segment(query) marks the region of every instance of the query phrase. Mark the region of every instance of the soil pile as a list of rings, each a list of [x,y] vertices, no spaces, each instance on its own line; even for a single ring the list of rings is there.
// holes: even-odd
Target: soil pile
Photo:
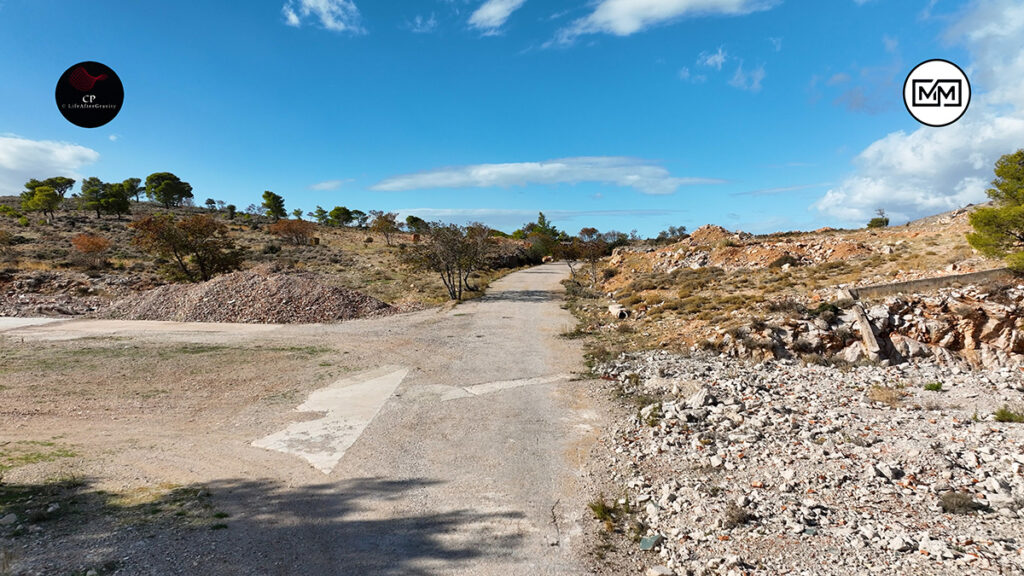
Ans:
[[[201,284],[167,285],[116,302],[105,315],[111,318],[141,320],[159,320],[193,322],[268,323],[324,323],[392,313],[394,309],[386,303],[357,291],[329,285],[321,275],[291,271],[283,274],[271,268],[258,268],[251,270],[223,275]]]

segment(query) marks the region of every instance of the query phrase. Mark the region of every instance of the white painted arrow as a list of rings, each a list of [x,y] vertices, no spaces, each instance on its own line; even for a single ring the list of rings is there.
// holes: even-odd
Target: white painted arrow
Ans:
[[[353,445],[407,375],[409,370],[391,365],[341,380],[325,388],[312,392],[306,401],[296,409],[301,412],[325,412],[325,416],[317,420],[294,423],[284,430],[253,442],[253,446],[282,452],[301,457],[323,473],[330,474],[349,448]]]

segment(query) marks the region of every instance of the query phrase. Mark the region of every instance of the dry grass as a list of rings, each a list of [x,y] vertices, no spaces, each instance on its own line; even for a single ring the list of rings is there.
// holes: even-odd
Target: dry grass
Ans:
[[[906,395],[905,391],[897,387],[883,386],[874,385],[867,391],[867,397],[873,402],[883,403],[892,407],[896,407],[901,406]]]

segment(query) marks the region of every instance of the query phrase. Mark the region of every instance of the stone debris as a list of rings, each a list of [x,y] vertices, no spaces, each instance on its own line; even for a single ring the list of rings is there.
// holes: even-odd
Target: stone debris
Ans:
[[[656,399],[613,427],[606,439],[608,468],[613,482],[623,489],[644,543],[658,542],[646,553],[632,546],[638,568],[649,574],[884,574],[1021,573],[1024,567],[1024,424],[996,422],[992,413],[1004,404],[1024,411],[1024,372],[1017,369],[974,373],[936,364],[829,367],[775,359],[756,364],[695,351],[688,356],[661,351],[629,354],[598,368],[622,395]],[[900,391],[903,400],[890,403],[872,401],[872,391],[881,387]],[[923,389],[932,382],[942,382],[942,392]]]
[[[153,278],[142,275],[130,277],[113,274],[90,275],[85,273],[64,271],[25,271],[16,273],[0,272],[0,316],[15,317],[36,317],[40,316],[61,317],[78,316],[93,313],[106,307],[113,298],[119,298],[153,286]]]
[[[270,267],[260,268],[218,276],[204,283],[167,285],[115,302],[104,315],[111,318],[141,320],[163,320],[187,322],[281,323],[323,323],[391,313],[395,310],[386,303],[356,291],[329,285],[324,277],[318,274],[293,271],[279,272]]]
[[[731,232],[719,226],[707,225],[696,229],[692,235],[681,241],[664,248],[653,250],[629,247],[618,248],[610,261],[611,266],[617,266],[621,261],[621,255],[627,252],[652,252],[654,256],[653,270],[668,273],[681,269],[696,269],[713,266],[729,271],[764,268],[772,266],[787,267],[794,265],[810,265],[843,260],[856,256],[869,255],[873,250],[862,243],[829,236],[813,240],[785,239],[777,240],[755,239],[753,235],[741,231]]]
[[[780,358],[814,354],[847,362],[932,363],[955,366],[965,369],[1018,369],[1024,366],[1024,285],[1008,285],[985,289],[975,286],[941,290],[936,293],[893,296],[878,302],[850,302],[842,309],[827,304],[798,318],[780,316],[770,317],[757,329],[745,329],[719,332],[716,343],[721,350],[733,357]]]

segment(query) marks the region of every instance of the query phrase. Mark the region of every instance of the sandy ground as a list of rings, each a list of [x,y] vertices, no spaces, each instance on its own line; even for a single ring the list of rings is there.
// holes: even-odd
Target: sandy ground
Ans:
[[[17,523],[0,529],[0,542],[15,574],[95,570],[99,574],[584,574],[586,502],[592,494],[585,466],[608,407],[576,374],[584,371],[579,343],[557,337],[576,324],[562,304],[560,280],[568,274],[564,265],[552,264],[518,272],[493,283],[486,297],[454,307],[332,325],[276,326],[75,320],[34,325],[0,321],[0,464]],[[19,502],[9,494],[38,489],[42,495]],[[47,498],[64,506],[32,517],[32,506],[53,508]],[[64,491],[42,489],[57,480]]]

